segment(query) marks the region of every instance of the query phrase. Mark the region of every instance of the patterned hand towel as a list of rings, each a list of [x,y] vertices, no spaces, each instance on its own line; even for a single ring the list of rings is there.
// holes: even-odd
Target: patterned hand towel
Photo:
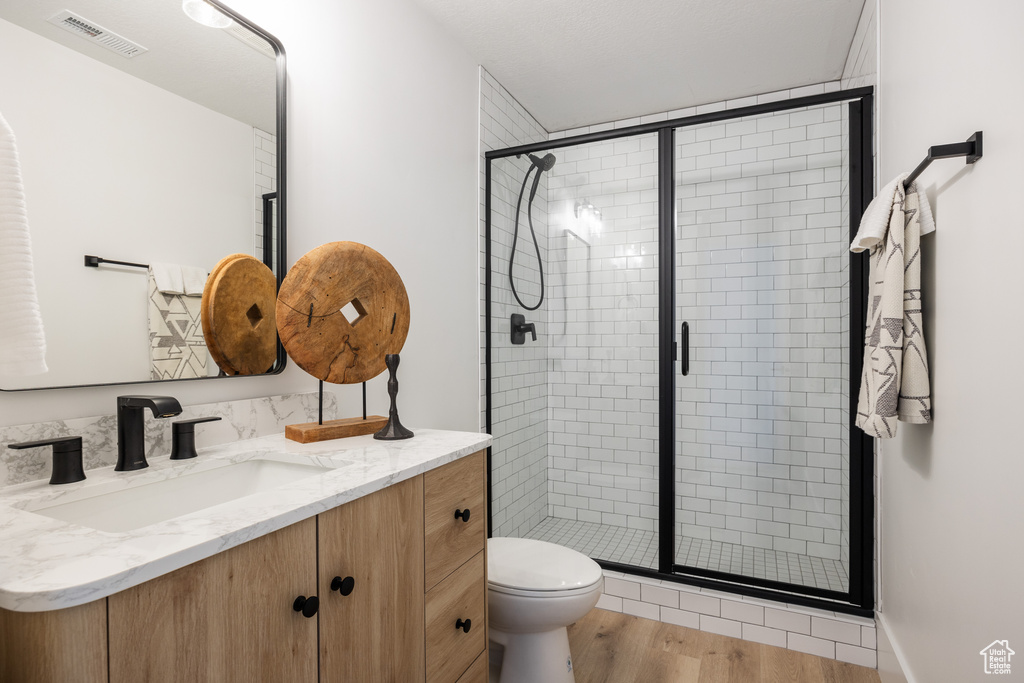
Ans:
[[[895,435],[898,421],[922,424],[931,421],[931,405],[927,358],[922,328],[922,305],[920,275],[920,237],[936,229],[926,196],[919,193],[916,184],[904,191],[904,174],[883,188],[866,210],[851,248],[854,253],[870,249],[870,282],[862,380],[858,400],[856,424],[869,435],[879,438],[890,438]]]
[[[201,324],[201,297],[187,296],[183,294],[167,294],[160,291],[155,273],[151,267],[148,287],[149,301],[150,357],[151,379],[182,379],[208,376],[207,361],[209,356]]]
[[[45,360],[46,344],[35,282],[31,243],[20,164],[14,134],[5,119],[0,114],[0,321],[0,374],[19,376],[43,374],[48,371]]]

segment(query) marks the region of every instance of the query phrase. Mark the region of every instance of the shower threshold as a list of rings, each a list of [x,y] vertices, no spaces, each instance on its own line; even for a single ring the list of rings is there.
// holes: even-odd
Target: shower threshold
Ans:
[[[676,541],[676,564],[738,575],[844,592],[848,590],[849,578],[843,563],[831,559],[682,536]],[[571,548],[595,559],[656,570],[658,562],[658,535],[654,532],[597,523],[547,517],[526,533],[523,537],[551,542]]]

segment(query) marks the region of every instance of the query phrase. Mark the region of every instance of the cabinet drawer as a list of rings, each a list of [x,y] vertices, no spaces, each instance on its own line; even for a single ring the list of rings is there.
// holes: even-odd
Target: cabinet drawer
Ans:
[[[484,553],[480,552],[428,593],[425,600],[426,653],[427,683],[451,683],[458,680],[485,648],[486,592],[484,565]],[[468,633],[455,625],[460,620],[470,620],[470,629]]]
[[[467,671],[458,679],[457,683],[488,683],[488,654],[486,650],[477,657],[477,658]]]
[[[484,481],[484,452],[481,451],[424,474],[425,546],[425,590],[429,590],[485,547],[486,517]],[[456,511],[469,512],[468,521],[455,517]]]

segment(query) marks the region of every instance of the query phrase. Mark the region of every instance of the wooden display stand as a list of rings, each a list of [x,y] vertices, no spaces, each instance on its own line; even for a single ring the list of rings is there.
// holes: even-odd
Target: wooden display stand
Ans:
[[[287,425],[285,429],[285,435],[287,439],[301,443],[311,443],[347,437],[372,434],[384,428],[388,422],[388,418],[374,415],[363,418],[356,417],[301,424]]]

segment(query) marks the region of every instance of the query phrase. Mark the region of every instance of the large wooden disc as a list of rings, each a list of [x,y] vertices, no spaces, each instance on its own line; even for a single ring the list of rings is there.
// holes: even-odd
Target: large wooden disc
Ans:
[[[410,320],[409,300],[403,282],[394,267],[380,254],[371,248],[354,242],[333,242],[321,246],[304,255],[288,273],[281,287],[277,302],[277,322],[279,335],[287,353],[299,367],[318,379],[337,384],[360,383],[385,371],[385,354],[400,353],[407,336]],[[342,311],[350,302],[349,317]]]
[[[229,375],[249,375],[266,373],[273,365],[277,357],[276,310],[275,304],[277,283],[273,272],[259,260],[246,254],[235,254],[224,258],[216,265],[207,280],[203,295],[201,314],[204,337],[211,355],[223,371]]]

